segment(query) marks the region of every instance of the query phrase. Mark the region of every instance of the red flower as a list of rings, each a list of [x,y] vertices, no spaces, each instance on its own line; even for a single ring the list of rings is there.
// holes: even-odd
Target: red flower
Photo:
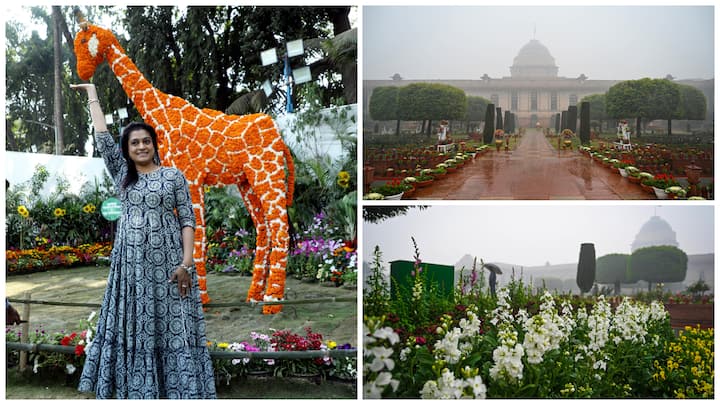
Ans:
[[[425,338],[421,336],[417,336],[415,339],[417,345],[424,345],[426,344],[426,340]]]
[[[63,346],[69,346],[71,341],[71,338],[68,336],[66,336],[61,339],[60,344]]]
[[[77,345],[75,348],[75,354],[78,356],[82,356],[85,352],[84,345]]]

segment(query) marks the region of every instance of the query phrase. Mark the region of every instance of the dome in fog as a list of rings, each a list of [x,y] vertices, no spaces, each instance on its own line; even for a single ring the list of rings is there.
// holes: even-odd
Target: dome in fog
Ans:
[[[513,64],[510,68],[512,78],[546,78],[550,77],[557,78],[558,69],[552,56],[547,48],[537,40],[533,39],[521,48],[518,54],[514,59]]]
[[[642,226],[636,237],[634,242],[632,244],[632,252],[644,247],[655,246],[662,246],[662,245],[678,247],[678,243],[676,239],[676,234],[668,223],[658,216],[653,216]]]

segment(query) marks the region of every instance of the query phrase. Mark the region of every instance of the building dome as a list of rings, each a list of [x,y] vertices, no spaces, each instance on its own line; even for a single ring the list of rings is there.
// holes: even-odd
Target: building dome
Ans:
[[[510,67],[511,73],[511,77],[516,78],[557,78],[558,68],[555,64],[555,61],[547,48],[537,40],[533,39],[521,48],[518,54],[514,59],[514,64]]]
[[[678,247],[678,243],[676,239],[676,234],[668,223],[664,220],[657,216],[653,216],[642,226],[633,243],[632,244],[632,252],[644,247],[655,246],[662,246],[662,245]]]

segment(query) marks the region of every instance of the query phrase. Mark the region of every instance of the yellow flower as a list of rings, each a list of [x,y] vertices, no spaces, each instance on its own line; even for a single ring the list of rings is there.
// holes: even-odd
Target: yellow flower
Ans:
[[[334,341],[330,340],[326,342],[326,347],[327,345],[328,349],[332,349],[331,350],[337,347],[337,343]]]
[[[350,179],[350,174],[346,171],[340,171],[338,174],[338,178],[341,180],[349,181]]]
[[[90,202],[83,207],[83,212],[87,213],[88,214],[94,213],[96,210],[96,206]]]
[[[209,341],[206,342],[208,343],[206,343],[208,347],[212,347],[213,346],[213,342]]]
[[[346,189],[349,187],[349,180],[345,180],[341,178],[338,178],[337,183],[341,188]]]
[[[208,193],[210,191],[211,187],[206,185],[203,188],[205,193]]]
[[[29,212],[27,208],[23,205],[19,205],[17,209],[18,213],[23,217],[26,218],[29,216]]]
[[[65,215],[65,210],[64,210],[61,208],[56,208],[54,211],[54,216],[57,217],[61,217]]]
[[[217,347],[221,349],[225,349],[229,347],[229,343],[225,342],[219,342],[217,345]]]

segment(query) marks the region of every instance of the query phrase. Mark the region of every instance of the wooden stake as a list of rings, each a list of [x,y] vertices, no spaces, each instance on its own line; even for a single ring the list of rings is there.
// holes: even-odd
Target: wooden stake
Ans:
[[[21,343],[28,343],[29,330],[30,308],[30,304],[26,302],[23,306],[23,314],[22,319],[27,321],[22,324],[21,333]],[[20,354],[19,371],[23,372],[27,369],[28,352],[26,351],[21,351]],[[31,293],[26,292],[24,298],[27,301],[29,301],[31,297]]]

